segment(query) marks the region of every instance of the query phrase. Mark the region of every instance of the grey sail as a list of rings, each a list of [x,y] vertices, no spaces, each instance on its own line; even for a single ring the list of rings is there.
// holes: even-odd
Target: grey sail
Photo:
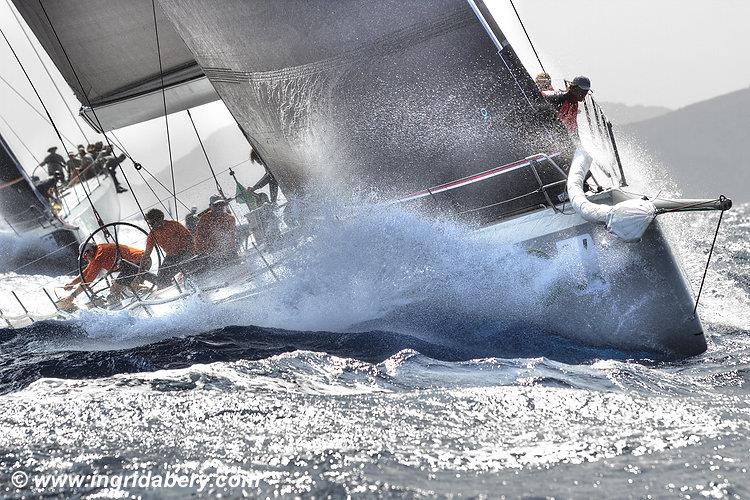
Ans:
[[[13,0],[16,7],[32,30],[81,103],[93,106],[103,129],[109,130],[141,122],[162,115],[164,110],[161,92],[162,84],[157,53],[152,4],[150,0]],[[157,6],[156,10],[163,64],[168,113],[175,112],[219,99],[214,90],[182,41]],[[101,128],[90,108],[83,106],[82,115],[96,129]],[[81,86],[66,58],[66,51],[82,84]]]
[[[0,214],[5,224],[12,230],[20,233],[36,227],[40,227],[48,220],[49,206],[45,200],[32,184],[17,158],[4,138],[0,134]]]
[[[550,124],[543,98],[510,46],[482,6],[465,0],[344,0],[159,0],[163,9],[246,134],[288,194],[297,195],[333,190],[349,193],[358,189],[399,196],[482,172],[539,153],[551,155],[572,149],[566,133]],[[506,197],[539,189],[528,168],[513,177],[498,176],[482,184],[449,191],[436,203],[448,203],[466,211],[502,198],[497,191],[513,187]],[[541,200],[530,194],[520,205],[537,206]],[[544,176],[552,175],[552,166],[540,166]]]

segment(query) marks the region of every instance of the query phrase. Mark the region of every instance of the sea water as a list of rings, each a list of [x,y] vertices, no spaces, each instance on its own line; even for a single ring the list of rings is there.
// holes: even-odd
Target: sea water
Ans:
[[[191,299],[166,316],[138,319],[122,313],[85,312],[66,322],[42,322],[20,330],[0,330],[0,492],[7,497],[50,495],[64,498],[242,496],[376,497],[453,495],[499,497],[743,498],[750,495],[750,225],[750,206],[744,204],[725,215],[699,308],[710,346],[704,355],[680,360],[593,346],[575,339],[563,339],[529,326],[546,291],[565,276],[565,267],[491,240],[471,236],[468,229],[448,222],[427,221],[418,215],[388,210],[326,226],[284,267],[282,283],[269,293],[243,303],[217,306]],[[673,216],[666,224],[693,289],[697,292],[718,213]],[[6,273],[0,293],[29,293],[50,278]]]

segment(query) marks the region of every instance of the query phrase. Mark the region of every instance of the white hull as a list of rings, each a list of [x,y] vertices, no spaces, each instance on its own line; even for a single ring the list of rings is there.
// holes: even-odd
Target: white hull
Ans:
[[[104,223],[119,222],[121,214],[120,205],[114,184],[110,176],[99,176],[99,179],[91,179],[68,190],[64,197],[70,209],[69,213],[64,220],[69,224],[79,228],[77,232],[79,241],[83,241],[88,235],[99,227],[91,205],[97,209]],[[85,196],[88,191],[91,204]]]
[[[706,342],[699,318],[693,314],[694,301],[686,281],[657,221],[651,225],[640,242],[626,244],[608,233],[602,225],[586,221],[579,214],[571,213],[569,207],[565,213],[548,209],[539,210],[491,224],[477,231],[488,234],[499,243],[519,244],[533,254],[544,256],[567,269],[562,280],[551,287],[536,314],[526,314],[526,318],[532,318],[530,326],[593,346],[607,346],[625,350],[657,352],[680,356],[696,355],[706,350]],[[269,272],[264,272],[264,264],[251,253],[248,258],[257,260],[250,266],[244,264],[240,267],[246,274],[251,266],[253,276],[239,276],[232,270],[225,272],[226,277],[215,276],[215,284],[225,279],[227,286],[208,290],[189,292],[188,287],[179,292],[173,288],[153,296],[148,314],[166,314],[174,308],[179,297],[198,293],[206,300],[213,302],[238,301],[262,293],[275,282]],[[604,193],[591,198],[598,203],[611,204],[610,194]],[[134,314],[146,315],[145,308],[138,307],[132,310]],[[524,283],[508,284],[517,287],[522,294]],[[280,259],[280,255],[267,255],[268,260]]]
[[[77,245],[84,241],[92,231],[99,227],[91,205],[95,206],[104,223],[118,221],[120,217],[120,205],[113,181],[107,176],[100,176],[98,179],[94,178],[66,190],[62,198],[63,210],[59,219],[51,222],[43,218],[38,218],[38,225],[20,234],[23,238],[38,239],[51,242],[51,247],[58,247],[57,251],[45,257],[34,256],[27,262],[18,263],[23,267],[18,272],[34,272],[35,267],[42,268],[55,267],[60,272],[72,272],[77,270]],[[89,194],[90,202],[85,193]]]
[[[652,351],[681,356],[699,354],[707,348],[700,321],[693,313],[694,302],[685,279],[657,221],[650,226],[639,243],[624,243],[607,232],[602,225],[586,221],[577,214],[558,206],[557,212],[550,208],[534,211],[482,227],[479,232],[488,233],[500,243],[518,244],[535,254],[545,256],[566,268],[563,280],[551,287],[537,312],[525,315],[533,323],[529,326],[595,346],[605,346],[634,351]],[[190,279],[178,288],[174,286],[154,294],[141,304],[133,303],[127,309],[136,316],[167,315],[179,306],[182,299],[191,296],[199,296],[204,300],[215,303],[238,302],[262,293],[277,281],[256,251],[250,249],[244,263],[212,274],[209,281]],[[273,267],[283,259],[283,251],[265,254],[266,259]],[[604,193],[591,197],[596,203],[611,204],[611,194]],[[89,222],[84,212],[78,219],[83,223]],[[523,293],[523,283],[507,285],[519,287],[519,293]],[[47,307],[46,316],[54,315],[55,311]]]
[[[559,259],[568,269],[567,282],[550,291],[549,299],[539,313],[538,326],[547,331],[598,346],[610,346],[622,349],[658,351],[675,355],[696,355],[706,350],[706,342],[699,318],[693,314],[694,301],[685,278],[657,221],[648,228],[641,241],[632,243],[622,242],[606,231],[603,225],[586,221],[578,214],[556,212],[549,208],[523,215],[482,228],[482,232],[490,232],[500,240],[517,243],[538,255],[544,255],[551,259]],[[612,199],[607,193],[591,197],[597,203],[610,204]]]

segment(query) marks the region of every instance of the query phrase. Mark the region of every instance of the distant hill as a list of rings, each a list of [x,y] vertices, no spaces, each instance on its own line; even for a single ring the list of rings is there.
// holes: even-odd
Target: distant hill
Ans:
[[[674,110],[669,108],[657,106],[629,105],[618,103],[605,102],[600,104],[605,113],[609,119],[614,124],[622,126],[632,123],[649,120],[666,114]]]
[[[677,181],[685,196],[713,197],[719,194],[725,194],[737,202],[750,202],[750,152],[748,148],[750,139],[750,88],[748,88],[688,106],[655,118],[621,127],[621,131],[643,144],[651,155],[669,168],[672,175]]]
[[[264,174],[262,167],[248,162],[250,147],[240,133],[236,126],[226,126],[206,136],[203,141],[219,180],[227,196],[233,196],[235,192],[234,182],[225,170],[230,166],[245,162],[235,168],[238,180],[246,186],[255,182]],[[185,154],[175,157],[174,163],[177,191],[188,189],[177,196],[187,206],[195,205],[202,209],[207,206],[209,197],[218,192],[200,146],[194,146]],[[157,201],[139,176],[133,174],[132,165],[126,164],[127,173],[143,206],[153,206]],[[150,165],[149,169],[166,187],[171,189],[171,177],[169,165],[163,163],[156,165]],[[130,193],[119,195],[123,216],[136,212],[137,208]],[[169,198],[168,192],[144,173],[145,178],[161,199]],[[180,217],[184,217],[186,209],[180,204]],[[174,202],[164,201],[171,207]]]

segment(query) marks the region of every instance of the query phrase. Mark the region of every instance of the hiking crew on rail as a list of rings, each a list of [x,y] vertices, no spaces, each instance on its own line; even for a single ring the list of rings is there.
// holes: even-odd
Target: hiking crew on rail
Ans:
[[[168,286],[179,271],[185,271],[190,268],[188,262],[195,256],[195,249],[192,235],[188,229],[179,222],[172,220],[166,220],[163,211],[156,209],[152,209],[145,213],[145,218],[151,229],[146,241],[144,254],[149,256],[157,244],[165,255],[157,274],[157,285],[161,287]],[[147,271],[151,264],[144,259],[141,263],[140,270]]]

